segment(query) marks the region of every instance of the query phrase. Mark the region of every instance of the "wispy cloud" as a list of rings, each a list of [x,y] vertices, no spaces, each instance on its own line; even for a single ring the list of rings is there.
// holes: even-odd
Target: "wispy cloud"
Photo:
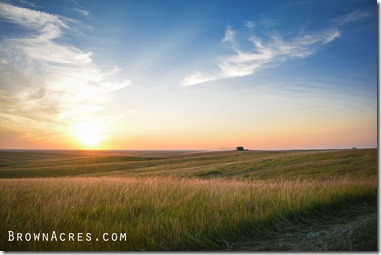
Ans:
[[[53,134],[83,132],[84,126],[110,122],[116,117],[102,114],[110,101],[112,100],[111,93],[130,85],[130,80],[119,81],[112,80],[119,71],[117,66],[112,71],[102,70],[93,62],[92,52],[82,50],[70,45],[59,43],[57,39],[61,38],[64,33],[71,30],[72,20],[44,12],[19,7],[5,3],[0,3],[0,18],[28,30],[22,36],[3,39],[0,43],[0,121],[2,126],[16,130],[32,128],[50,130]]]
[[[245,26],[250,29],[254,29],[255,27],[255,23],[252,21],[246,21]]]
[[[236,32],[230,27],[227,28],[222,42],[227,44],[233,52],[233,55],[222,57],[217,65],[219,71],[212,73],[204,73],[198,70],[194,70],[192,74],[186,77],[182,80],[181,85],[185,86],[189,86],[217,80],[247,76],[253,74],[257,71],[273,63],[279,63],[293,59],[302,59],[312,55],[321,47],[332,42],[341,36],[343,32],[340,29],[341,26],[361,19],[368,16],[365,12],[354,12],[338,18],[333,21],[334,25],[314,33],[306,33],[287,40],[278,34],[272,34],[266,38],[261,38],[254,36],[248,38],[253,47],[251,51],[243,50],[239,47],[239,43],[236,38]],[[246,27],[250,28],[251,24],[246,23]]]
[[[342,26],[347,24],[355,22],[364,18],[370,16],[370,13],[364,11],[360,11],[358,10],[348,14],[338,17],[334,19],[333,20],[334,25],[338,26]]]
[[[89,17],[90,16],[90,12],[87,10],[85,10],[81,8],[74,8],[73,10],[83,15],[84,16]]]

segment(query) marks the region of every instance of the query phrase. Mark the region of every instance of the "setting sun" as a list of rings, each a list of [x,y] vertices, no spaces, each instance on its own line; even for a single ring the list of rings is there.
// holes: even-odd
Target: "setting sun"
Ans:
[[[80,130],[76,132],[76,137],[80,143],[86,146],[87,147],[94,147],[100,144],[104,139],[103,135],[102,135],[100,130],[96,129],[83,129],[85,130]]]

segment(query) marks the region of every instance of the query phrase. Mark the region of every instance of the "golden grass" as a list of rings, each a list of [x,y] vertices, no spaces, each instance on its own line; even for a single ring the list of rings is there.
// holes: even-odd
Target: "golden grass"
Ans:
[[[182,179],[171,177],[129,178],[115,177],[67,177],[63,178],[36,178],[0,179],[0,203],[5,206],[0,209],[1,227],[1,248],[5,250],[197,250],[216,250],[227,249],[231,243],[244,236],[254,237],[272,230],[272,224],[280,220],[304,219],[323,212],[328,214],[337,207],[376,197],[377,184],[374,178],[360,179],[310,180],[261,180],[249,181],[222,179]],[[7,242],[5,237],[10,229],[15,232],[78,232],[91,233],[94,239],[90,242]],[[101,237],[104,232],[127,233],[127,242],[95,242],[94,237]]]

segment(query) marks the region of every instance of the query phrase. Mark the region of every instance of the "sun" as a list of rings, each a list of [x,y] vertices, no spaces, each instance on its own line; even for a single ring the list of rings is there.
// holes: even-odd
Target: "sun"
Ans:
[[[79,130],[76,132],[76,136],[79,142],[84,145],[84,146],[93,148],[94,147],[98,146],[104,139],[104,138],[101,131],[97,129],[82,129],[84,130]]]
[[[108,128],[105,122],[100,120],[96,118],[89,118],[92,116],[84,116],[86,117],[79,118],[71,124],[69,130],[68,130],[76,141],[75,144],[81,148],[86,149],[100,149],[101,143],[105,141]]]

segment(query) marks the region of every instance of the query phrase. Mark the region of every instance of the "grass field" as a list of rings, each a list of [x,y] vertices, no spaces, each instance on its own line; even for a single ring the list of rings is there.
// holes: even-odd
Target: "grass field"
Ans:
[[[106,151],[0,151],[0,201],[1,235],[0,246],[1,250],[126,250],[130,251],[149,250],[157,251],[174,250],[218,250],[325,251],[377,250],[377,149],[372,149],[362,150],[204,152]],[[66,241],[25,241],[26,233],[53,233],[65,233]],[[9,232],[23,233],[23,241],[8,242]],[[67,233],[84,233],[83,241],[68,241]],[[111,241],[111,233],[126,233],[122,241]],[[109,233],[109,241],[100,240],[104,233]],[[85,233],[91,233],[91,240],[85,241]]]

